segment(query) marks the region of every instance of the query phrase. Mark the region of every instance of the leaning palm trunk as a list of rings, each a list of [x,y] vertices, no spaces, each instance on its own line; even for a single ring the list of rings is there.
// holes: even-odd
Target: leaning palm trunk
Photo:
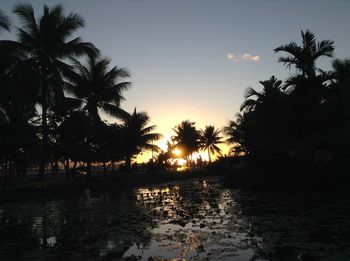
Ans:
[[[87,160],[86,177],[86,182],[89,182],[91,177],[91,152],[90,148],[91,140],[91,117],[89,113],[87,128],[87,141],[88,147],[87,156]]]
[[[42,91],[41,95],[42,103],[42,143],[41,156],[39,170],[38,175],[38,179],[41,180],[43,179],[45,171],[47,156],[47,150],[48,136],[47,115],[47,77],[46,72],[44,66],[42,66],[41,75],[42,73]]]
[[[68,157],[66,160],[65,166],[66,170],[65,169],[66,175],[66,176],[67,181],[70,177],[70,165],[69,167],[70,161]]]
[[[211,163],[211,158],[210,149],[208,147],[208,155],[209,163]]]

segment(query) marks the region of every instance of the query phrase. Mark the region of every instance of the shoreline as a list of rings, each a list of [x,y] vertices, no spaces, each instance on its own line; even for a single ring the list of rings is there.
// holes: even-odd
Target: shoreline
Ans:
[[[105,191],[110,192],[123,189],[135,188],[141,186],[148,186],[183,180],[210,177],[219,177],[224,175],[221,173],[214,174],[203,169],[194,169],[181,172],[165,171],[155,171],[155,173],[148,173],[149,171],[145,171],[134,173],[124,174],[126,173],[111,174],[110,172],[106,177],[101,174],[93,175],[89,183],[85,182],[85,175],[79,174],[74,176],[73,180],[67,180],[64,175],[58,176],[47,175],[41,182],[37,180],[36,176],[29,180],[26,178],[22,180],[15,180],[16,183],[0,186],[0,203],[7,203],[26,200],[37,199],[61,198],[83,193],[88,187],[93,193]]]

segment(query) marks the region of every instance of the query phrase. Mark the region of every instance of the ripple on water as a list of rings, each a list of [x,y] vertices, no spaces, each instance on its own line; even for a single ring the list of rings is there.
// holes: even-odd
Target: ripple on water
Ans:
[[[72,260],[111,260],[123,258],[127,260],[182,260],[286,260],[293,261],[314,258],[318,260],[350,260],[350,206],[348,199],[330,198],[324,200],[284,197],[270,193],[265,194],[244,190],[235,190],[224,188],[218,179],[204,179],[182,181],[156,186],[152,186],[106,194],[96,195],[92,190],[87,206],[85,195],[67,200],[39,201],[30,201],[20,204],[8,204],[0,207],[0,260],[21,260],[26,257],[32,259],[61,260],[69,256]]]

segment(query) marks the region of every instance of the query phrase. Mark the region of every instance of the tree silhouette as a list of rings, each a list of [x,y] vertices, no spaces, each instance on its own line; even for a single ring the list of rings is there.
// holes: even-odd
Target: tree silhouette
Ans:
[[[90,43],[81,41],[79,37],[69,40],[74,32],[78,29],[84,26],[84,21],[78,14],[72,13],[66,16],[63,13],[63,7],[59,5],[50,8],[44,4],[43,14],[37,22],[33,8],[30,4],[19,4],[14,7],[14,12],[20,19],[22,28],[18,28],[18,41],[13,41],[5,40],[0,42],[1,46],[7,48],[11,51],[20,51],[27,55],[27,59],[37,68],[41,75],[40,102],[42,109],[42,153],[38,176],[40,180],[44,174],[47,157],[48,129],[47,120],[47,113],[50,107],[49,96],[63,97],[63,90],[53,83],[59,79],[62,72],[67,71],[69,68],[63,59],[73,57],[77,57],[86,54],[93,56],[97,53],[96,48]]]
[[[298,71],[301,72],[304,77],[314,77],[316,69],[316,60],[323,56],[332,57],[334,49],[334,42],[330,40],[325,40],[320,42],[316,42],[315,35],[311,31],[307,30],[305,33],[301,30],[302,45],[300,46],[295,42],[288,43],[280,46],[274,49],[275,52],[286,52],[290,55],[286,57],[280,57],[278,61],[284,63],[288,67],[295,66]]]
[[[121,140],[122,144],[122,152],[124,155],[126,164],[129,170],[130,169],[132,157],[138,154],[143,150],[159,151],[158,146],[154,145],[153,142],[161,138],[161,134],[152,132],[156,129],[156,125],[147,126],[150,120],[149,115],[145,112],[137,112],[135,108],[133,113],[128,115],[124,118],[124,122],[121,127],[122,136]]]
[[[237,113],[234,120],[230,120],[228,126],[223,127],[224,132],[228,137],[225,141],[229,144],[233,144],[233,146],[232,151],[234,155],[238,155],[243,152],[243,153],[247,154],[249,152],[248,148],[247,139],[247,135],[249,130],[249,126],[247,126],[247,113]]]
[[[221,150],[217,145],[225,142],[221,139],[224,138],[220,136],[220,130],[211,125],[205,127],[205,129],[200,131],[199,142],[199,148],[203,150],[207,150],[208,154],[209,162],[211,162],[211,154],[215,155],[216,154],[222,155]]]
[[[241,111],[245,110],[249,112],[250,111],[256,109],[256,107],[260,106],[271,107],[274,103],[279,102],[283,94],[281,91],[281,87],[282,81],[277,79],[274,75],[269,80],[263,81],[259,81],[259,82],[263,87],[263,91],[259,92],[250,87],[245,90],[245,92],[244,96],[245,100],[242,104],[240,108]],[[257,98],[255,100],[250,98],[254,96]]]
[[[171,138],[176,142],[176,147],[178,147],[182,152],[187,161],[188,165],[189,163],[189,156],[191,155],[198,150],[199,146],[199,136],[200,138],[199,132],[196,128],[195,126],[195,122],[192,122],[188,120],[184,120],[173,129],[176,135]]]
[[[86,143],[91,144],[92,131],[95,125],[102,121],[100,120],[99,109],[112,116],[120,118],[126,117],[127,113],[120,108],[121,101],[125,99],[121,93],[129,88],[131,83],[122,81],[120,81],[131,76],[125,68],[114,67],[109,69],[110,60],[104,58],[89,56],[85,66],[78,61],[73,59],[73,66],[74,70],[68,74],[66,76],[69,81],[66,85],[68,90],[73,94],[84,104],[82,109],[88,114],[88,121],[86,126],[87,130],[87,138]],[[90,178],[91,166],[91,157],[88,157],[88,173],[87,178]]]

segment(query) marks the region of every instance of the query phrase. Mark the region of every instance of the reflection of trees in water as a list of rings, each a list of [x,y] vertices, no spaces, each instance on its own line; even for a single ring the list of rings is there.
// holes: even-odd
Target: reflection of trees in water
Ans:
[[[23,205],[16,204],[5,206],[2,213],[0,216],[0,235],[1,247],[0,251],[8,258],[21,259],[24,252],[39,248],[44,249],[52,246],[55,242],[54,236],[59,233],[60,225],[60,207],[57,202],[51,202],[47,203],[41,202],[36,203],[28,202]],[[37,257],[36,253],[31,253],[30,257],[34,258]]]
[[[73,260],[84,260],[88,258],[100,258],[101,254],[105,256],[114,255],[114,257],[121,256],[124,251],[135,242],[139,242],[145,245],[150,241],[150,235],[147,228],[151,226],[152,221],[148,212],[145,208],[136,205],[131,195],[119,194],[109,197],[92,198],[91,208],[85,208],[85,199],[70,201],[52,201],[44,203],[37,202],[24,205],[19,207],[15,204],[4,210],[0,217],[0,241],[6,244],[1,244],[0,251],[7,259],[16,254],[19,259],[26,257],[53,260],[60,260],[69,257]],[[10,252],[16,249],[16,253]]]
[[[236,224],[240,221],[234,218],[234,212],[232,206],[236,211],[232,198],[232,192],[222,189],[220,184],[215,179],[211,180],[184,181],[156,187],[137,190],[137,196],[138,202],[152,210],[154,217],[159,220],[159,227],[153,230],[152,253],[162,252],[166,258],[176,258],[180,257],[188,259],[199,257],[202,260],[209,256],[217,258],[225,258],[236,254],[242,246],[236,237],[235,232],[228,228],[229,222]],[[137,250],[133,253],[137,255]],[[233,224],[230,228],[235,227]]]
[[[235,194],[235,199],[239,203],[242,210],[241,218],[246,219],[249,224],[250,243],[257,256],[277,260],[350,260],[350,222],[348,218],[350,214],[350,210],[349,199],[341,198],[336,198],[332,196],[317,197],[287,196],[282,194],[249,192],[243,191]]]
[[[208,212],[212,211],[212,212],[219,208],[219,200],[220,190],[216,187],[208,185],[206,180],[199,180],[201,181],[181,182],[181,185],[174,184],[170,185],[159,186],[151,188],[140,188],[136,193],[137,200],[139,204],[145,206],[150,209],[155,217],[163,219],[169,219],[184,226],[189,221],[195,218],[203,219]]]
[[[297,256],[309,254],[320,260],[349,260],[350,252],[350,208],[349,199],[330,197],[319,198],[285,197],[281,194],[265,193],[225,189],[213,181],[195,181],[191,180],[132,191],[120,192],[110,196],[91,197],[91,207],[86,207],[85,198],[69,200],[42,202],[27,202],[21,206],[10,204],[0,209],[0,260],[33,259],[61,260],[68,257],[74,260],[117,258],[122,256],[124,251],[131,246],[146,249],[154,248],[168,254],[172,251],[181,254],[185,258],[197,255],[204,257],[210,256],[215,258],[230,257],[246,253],[247,261],[255,254],[256,258],[275,260],[297,260]]]

